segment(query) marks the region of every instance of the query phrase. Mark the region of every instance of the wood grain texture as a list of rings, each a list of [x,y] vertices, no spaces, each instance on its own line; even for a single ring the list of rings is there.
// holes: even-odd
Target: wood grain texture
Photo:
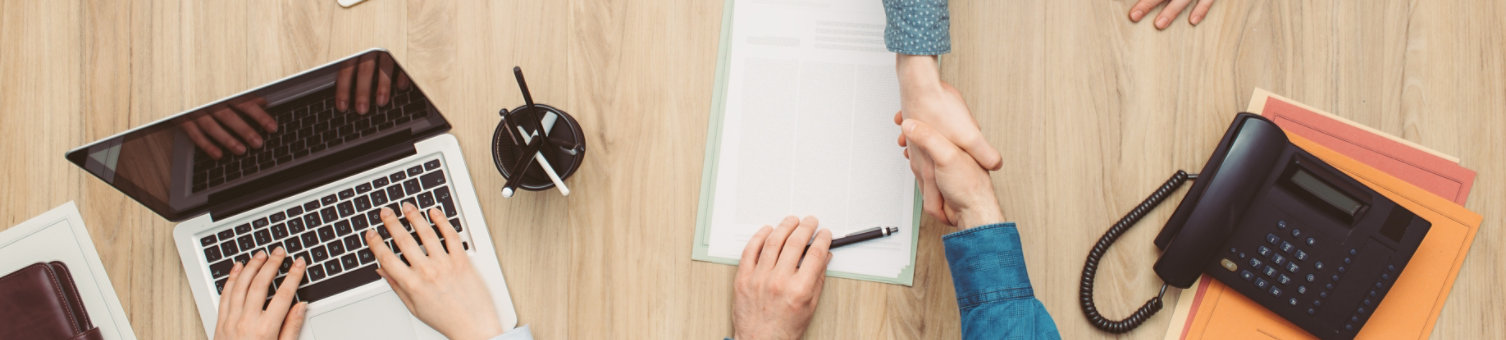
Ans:
[[[171,224],[62,160],[65,150],[370,47],[390,48],[451,121],[464,150],[522,323],[530,324],[540,339],[638,338],[711,339],[729,335],[732,267],[689,260],[722,9],[721,1],[670,0],[428,1],[375,0],[344,10],[331,0],[227,1],[0,1],[0,167],[0,225],[12,225],[68,200],[77,201],[138,336],[145,339],[204,337],[171,240]],[[1496,259],[1506,257],[1506,209],[1506,33],[1506,5],[1498,1],[1313,1],[1219,0],[1201,26],[1187,26],[1185,14],[1165,32],[1124,18],[1132,0],[1001,1],[953,0],[953,53],[944,57],[943,77],[962,91],[990,140],[1010,163],[992,176],[1006,215],[1020,224],[1035,290],[1067,339],[1109,337],[1087,325],[1076,303],[1082,256],[1104,229],[1176,169],[1197,169],[1255,87],[1266,89],[1461,158],[1480,175],[1467,206],[1486,218],[1433,335],[1438,338],[1506,338],[1506,295],[1498,285],[1506,276]],[[960,334],[953,291],[939,239],[949,229],[928,219],[922,229],[913,288],[841,279],[828,280],[809,339],[955,338]],[[567,198],[546,191],[504,200],[496,191],[504,181],[490,166],[488,145],[498,109],[522,104],[509,71],[514,64],[525,68],[536,101],[558,105],[578,117],[587,130],[588,159],[570,182],[575,193]],[[1149,242],[1171,209],[1160,209],[1124,238],[1103,262],[1097,301],[1111,315],[1126,315],[1159,287],[1148,264],[1158,255]],[[1171,314],[1163,312],[1126,338],[1160,338]],[[873,119],[888,119],[893,112],[874,112]]]

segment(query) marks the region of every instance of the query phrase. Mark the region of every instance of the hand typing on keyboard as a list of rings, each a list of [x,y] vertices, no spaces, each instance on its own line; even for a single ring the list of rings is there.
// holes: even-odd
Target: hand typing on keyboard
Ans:
[[[267,297],[279,267],[288,254],[279,246],[270,256],[264,251],[259,251],[244,264],[236,262],[229,275],[226,289],[220,297],[218,315],[214,338],[218,340],[233,339],[296,339],[306,316],[307,302],[302,302],[292,305],[297,283],[303,276],[305,264],[301,258],[293,261],[290,269],[272,298],[268,302]]]
[[[234,103],[201,111],[198,116],[183,121],[178,125],[194,144],[213,159],[221,159],[227,150],[236,155],[246,154],[248,148],[261,148],[264,142],[263,133],[272,133],[278,131],[278,123],[265,111],[266,101],[258,97],[251,97]]]
[[[406,89],[411,85],[411,81],[401,69],[395,69],[395,63],[390,58],[379,55],[367,55],[355,60],[350,60],[341,65],[336,82],[336,109],[342,112],[346,112],[353,106],[357,114],[365,114],[369,112],[373,100],[378,107],[389,105],[391,97],[391,90],[394,86],[400,90]]]
[[[377,271],[389,284],[412,313],[431,327],[450,339],[464,340],[473,339],[487,339],[503,333],[488,289],[463,249],[460,237],[440,209],[428,210],[429,218],[438,222],[438,226],[431,226],[414,205],[405,202],[402,206],[407,223],[413,227],[417,240],[406,230],[392,210],[384,207],[379,214],[401,255],[394,253],[374,228],[363,232],[367,244],[374,252],[380,267]]]

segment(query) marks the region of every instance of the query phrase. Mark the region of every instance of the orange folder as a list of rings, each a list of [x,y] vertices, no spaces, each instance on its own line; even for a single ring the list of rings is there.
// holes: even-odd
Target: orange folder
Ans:
[[[1398,280],[1359,334],[1357,338],[1427,338],[1431,332],[1482,220],[1480,216],[1449,200],[1295,134],[1287,134],[1293,143],[1432,223],[1431,229]],[[1192,339],[1230,339],[1253,338],[1308,339],[1311,335],[1219,282],[1204,277],[1199,288],[1204,290],[1195,304],[1195,312],[1182,337]]]

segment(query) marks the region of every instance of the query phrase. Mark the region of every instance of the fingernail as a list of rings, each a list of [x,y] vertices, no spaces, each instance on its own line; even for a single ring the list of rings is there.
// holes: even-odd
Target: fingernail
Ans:
[[[913,132],[916,126],[914,122],[909,120],[905,120],[902,124],[902,129],[907,132]]]
[[[1159,18],[1156,23],[1156,25],[1158,29],[1162,29],[1166,28],[1169,24],[1170,19],[1166,18],[1162,17],[1164,18]]]
[[[336,106],[339,111],[345,111],[347,108],[347,103],[343,101],[336,101]]]
[[[1138,21],[1139,20],[1143,17],[1145,11],[1141,10],[1136,10],[1131,13],[1131,17],[1134,21]]]
[[[284,254],[287,252],[280,246],[279,246],[275,248],[274,253],[275,254]]]
[[[234,145],[233,149],[236,154],[241,154],[245,153],[246,150],[244,146],[238,145]]]
[[[263,144],[263,140],[259,138],[254,137],[250,139],[253,148],[260,148]]]
[[[386,207],[383,207],[381,211],[381,216],[385,217],[389,217],[393,216],[393,213],[391,209]]]
[[[362,102],[363,103],[358,103],[356,104],[357,110],[358,112],[363,113],[367,112],[367,107],[368,105],[366,103]]]
[[[1194,16],[1191,21],[1191,24],[1195,26],[1196,25],[1203,19],[1203,16],[1199,15],[1200,16]]]

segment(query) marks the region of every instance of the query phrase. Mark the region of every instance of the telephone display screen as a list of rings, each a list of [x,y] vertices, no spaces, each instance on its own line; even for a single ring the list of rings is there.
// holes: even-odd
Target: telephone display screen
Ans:
[[[1351,217],[1358,213],[1364,204],[1345,194],[1332,186],[1327,184],[1304,169],[1299,168],[1290,175],[1289,181],[1294,185],[1341,212]]]

